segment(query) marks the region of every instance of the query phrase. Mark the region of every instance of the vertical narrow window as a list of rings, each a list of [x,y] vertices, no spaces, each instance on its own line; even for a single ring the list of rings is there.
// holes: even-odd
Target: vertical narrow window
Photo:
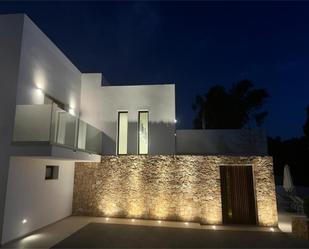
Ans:
[[[128,131],[128,112],[119,112],[118,115],[118,151],[117,149],[118,154],[127,154],[127,149]]]
[[[148,154],[148,123],[149,115],[148,111],[140,111],[138,117],[138,153],[141,154]]]

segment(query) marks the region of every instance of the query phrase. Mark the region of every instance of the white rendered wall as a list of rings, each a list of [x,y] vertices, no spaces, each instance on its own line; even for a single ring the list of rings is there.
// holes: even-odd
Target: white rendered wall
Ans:
[[[0,238],[2,233],[3,215],[4,211],[5,195],[7,178],[9,165],[9,156],[11,141],[12,143],[16,101],[16,93],[20,52],[23,23],[23,15],[0,15],[0,150],[1,148],[0,157]]]
[[[74,181],[74,162],[70,161],[65,161],[42,159],[27,157],[12,157],[10,161],[9,175],[8,180],[5,209],[4,226],[2,238],[2,244],[29,233],[37,229],[71,215],[72,209],[73,187]],[[59,178],[56,180],[45,180],[45,169],[46,165],[54,165],[59,166]],[[21,223],[24,219],[28,220],[25,224]]]
[[[177,130],[176,143],[176,148],[177,154],[184,154],[207,155],[244,155],[242,156],[251,155],[267,155],[267,140],[265,131],[258,129],[254,130],[242,129],[237,130]]]
[[[102,74],[98,73],[82,73],[81,84],[81,95],[80,118],[86,122],[97,128],[102,129],[102,118],[100,117],[101,113],[102,106],[100,106],[102,101],[100,92],[102,91],[101,86],[102,78]]]
[[[117,138],[117,123],[119,111],[128,111],[129,126],[128,131],[128,154],[137,154],[137,133],[138,111],[149,110],[149,154],[174,154],[175,150],[175,93],[175,85],[149,85],[127,86],[101,86],[101,79],[98,75],[88,74],[84,74],[82,78],[81,111],[81,118],[100,129],[104,132],[103,141],[103,154],[116,154]]]
[[[78,113],[79,109],[81,81],[81,73],[72,63],[26,15],[24,15],[24,27],[22,41],[22,47],[18,85],[17,100],[17,104],[43,104],[43,96],[35,88],[39,88],[49,95],[66,105],[75,109],[76,113]]]

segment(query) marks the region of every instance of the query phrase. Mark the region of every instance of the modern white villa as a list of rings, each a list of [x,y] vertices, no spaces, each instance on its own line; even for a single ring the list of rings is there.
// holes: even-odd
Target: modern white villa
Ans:
[[[0,186],[0,232],[1,244],[6,243],[71,215],[78,215],[185,221],[197,222],[203,224],[247,224],[261,226],[277,226],[277,212],[272,158],[267,155],[266,134],[261,130],[176,130],[175,84],[113,86],[106,83],[101,73],[82,73],[43,32],[24,14],[0,16]]]

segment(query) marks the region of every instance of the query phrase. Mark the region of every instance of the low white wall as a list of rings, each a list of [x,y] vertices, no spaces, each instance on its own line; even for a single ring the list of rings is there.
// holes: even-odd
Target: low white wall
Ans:
[[[209,155],[267,155],[267,140],[265,131],[260,129],[251,130],[247,129],[241,129],[237,130],[177,130],[176,143],[176,148],[177,154]]]
[[[35,230],[71,215],[72,211],[72,205],[74,178],[74,162],[34,158],[28,157],[11,157],[10,164],[7,188],[2,240],[2,244],[29,233]],[[59,166],[59,178],[56,180],[45,180],[45,169],[46,165],[52,165]],[[24,218],[28,221],[23,224]]]

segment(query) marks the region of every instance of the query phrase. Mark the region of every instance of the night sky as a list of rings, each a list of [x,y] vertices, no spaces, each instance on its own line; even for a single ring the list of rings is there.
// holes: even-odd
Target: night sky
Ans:
[[[222,84],[229,87],[234,83],[245,78],[251,80],[256,87],[266,88],[270,95],[265,108],[270,112],[264,125],[270,135],[286,138],[302,135],[302,126],[305,121],[305,109],[309,102],[309,2],[185,2],[69,2],[65,3],[31,2],[0,2],[0,13],[27,13],[30,17],[70,59],[82,72],[102,72],[111,85],[159,83],[176,83],[178,128],[191,128],[194,113],[191,107],[196,93],[204,94],[213,84]]]

